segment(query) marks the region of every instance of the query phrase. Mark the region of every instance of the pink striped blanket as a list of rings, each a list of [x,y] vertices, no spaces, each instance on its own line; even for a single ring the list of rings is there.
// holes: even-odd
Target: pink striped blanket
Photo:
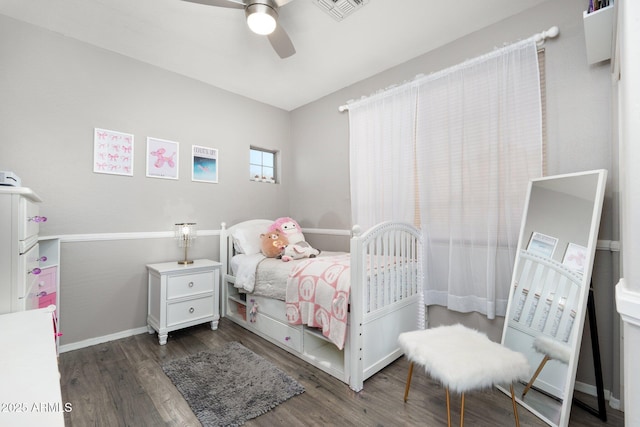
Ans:
[[[333,257],[317,258],[310,259],[300,263],[291,273],[287,281],[286,294],[286,313],[288,321],[292,324],[304,324],[311,327],[321,328],[323,335],[336,345],[339,349],[343,348],[346,339],[350,285],[350,259],[348,254]]]

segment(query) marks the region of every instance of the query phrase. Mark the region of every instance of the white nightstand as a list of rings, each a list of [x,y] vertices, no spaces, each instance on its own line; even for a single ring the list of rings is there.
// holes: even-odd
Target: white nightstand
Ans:
[[[170,262],[147,265],[148,273],[148,312],[147,319],[149,334],[157,331],[160,345],[166,344],[168,333],[175,330],[211,321],[211,330],[217,329],[220,316],[219,307],[219,288],[220,262],[202,259],[186,265]]]

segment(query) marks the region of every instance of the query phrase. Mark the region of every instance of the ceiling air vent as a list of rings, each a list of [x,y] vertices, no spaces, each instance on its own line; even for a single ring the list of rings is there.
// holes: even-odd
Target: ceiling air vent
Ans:
[[[340,21],[366,4],[370,0],[314,0],[315,4],[335,19],[335,20]]]

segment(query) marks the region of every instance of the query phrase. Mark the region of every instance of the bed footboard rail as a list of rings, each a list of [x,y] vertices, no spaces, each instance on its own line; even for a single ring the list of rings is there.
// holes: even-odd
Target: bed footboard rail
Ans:
[[[423,274],[422,269],[422,251],[423,241],[421,231],[411,224],[391,221],[381,223],[362,233],[358,226],[354,226],[351,241],[351,280],[350,337],[351,351],[350,360],[352,377],[349,382],[352,389],[361,389],[366,373],[377,370],[366,365],[372,364],[382,367],[402,354],[396,345],[398,332],[424,327],[424,305],[422,295]],[[375,326],[369,329],[376,331],[377,337],[364,336],[373,332],[365,328],[369,322]],[[371,342],[380,343],[375,351],[371,349]],[[378,325],[388,325],[379,329]]]
[[[351,268],[357,270],[357,277],[362,283],[356,287],[356,296],[352,294],[352,298],[362,301],[363,314],[370,313],[421,293],[422,259],[422,233],[415,227],[407,223],[389,222],[384,222],[361,234],[356,225],[351,242]]]

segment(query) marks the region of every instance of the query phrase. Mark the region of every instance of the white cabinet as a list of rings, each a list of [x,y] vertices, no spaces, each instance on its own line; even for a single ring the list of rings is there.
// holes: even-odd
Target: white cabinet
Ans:
[[[0,187],[0,314],[26,310],[38,307],[37,277],[41,272],[38,240],[39,224],[47,219],[39,215],[39,204],[42,200],[31,190],[24,187]]]
[[[180,264],[176,262],[170,262],[147,265],[148,275],[148,310],[147,321],[149,333],[158,332],[159,342],[162,346],[167,343],[168,332],[211,321],[211,330],[217,329],[220,316],[219,305],[219,287],[220,263],[209,260],[196,260],[191,264]]]

